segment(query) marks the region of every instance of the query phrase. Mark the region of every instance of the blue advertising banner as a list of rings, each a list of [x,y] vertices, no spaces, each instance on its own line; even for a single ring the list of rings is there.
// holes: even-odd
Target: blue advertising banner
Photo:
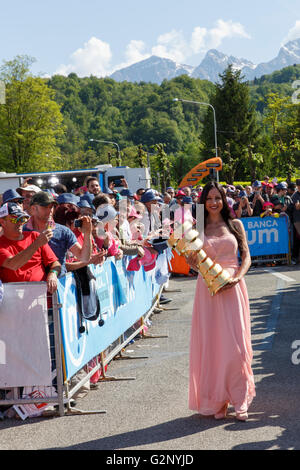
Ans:
[[[272,217],[266,217],[262,218],[258,217],[251,217],[247,218],[242,218],[241,220],[244,226],[246,233],[251,257],[258,256],[285,254],[289,253],[289,238],[287,221],[286,217],[280,217],[276,218]]]
[[[99,326],[99,320],[89,321],[84,321],[85,333],[79,333],[80,321],[77,306],[76,284],[73,274],[69,273],[65,276],[59,279],[58,288],[58,297],[61,305],[60,314],[63,346],[64,350],[65,367],[67,379],[71,377],[93,358],[103,351],[116,340],[151,308],[155,296],[159,291],[160,285],[155,282],[155,269],[145,273],[143,267],[138,271],[126,271],[129,259],[125,256],[121,261],[107,260],[102,267],[91,265],[90,266],[96,278],[96,288],[101,307],[101,317],[104,321],[104,326]]]

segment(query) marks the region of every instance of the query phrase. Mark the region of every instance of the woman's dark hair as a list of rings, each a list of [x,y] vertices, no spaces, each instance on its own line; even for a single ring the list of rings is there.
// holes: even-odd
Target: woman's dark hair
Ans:
[[[57,194],[61,194],[69,192],[68,191],[66,186],[60,183],[59,183],[55,185],[53,189],[54,189]]]
[[[76,206],[72,205],[72,209],[62,206],[63,205],[58,205],[58,206],[54,213],[53,217],[55,222],[62,225],[71,225],[72,222],[80,216],[80,209]]]
[[[238,247],[241,255],[243,251],[243,240],[241,235],[239,231],[235,226],[233,222],[234,217],[228,204],[224,188],[217,182],[212,181],[207,183],[204,188],[201,194],[200,200],[200,204],[204,204],[204,227],[206,226],[208,213],[205,206],[206,202],[209,192],[213,189],[217,189],[222,197],[223,207],[221,211],[222,218],[228,227],[230,232],[234,235],[238,243]]]
[[[105,193],[100,193],[100,194],[96,196],[93,200],[93,204],[96,209],[101,205],[106,204],[110,204],[110,200],[109,196]]]

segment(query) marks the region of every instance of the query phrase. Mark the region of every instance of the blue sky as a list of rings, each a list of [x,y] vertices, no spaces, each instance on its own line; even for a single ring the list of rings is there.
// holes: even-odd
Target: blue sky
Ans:
[[[300,0],[149,0],[52,0],[48,2],[41,0],[0,0],[0,62],[11,59],[17,55],[26,54],[36,58],[32,71],[37,74],[53,75],[55,73],[67,74],[74,71],[80,76],[105,76],[122,67],[126,66],[155,54],[172,59],[184,64],[199,65],[207,50],[214,48],[227,54],[245,58],[256,64],[270,60],[276,56],[282,44],[291,39],[300,38]]]

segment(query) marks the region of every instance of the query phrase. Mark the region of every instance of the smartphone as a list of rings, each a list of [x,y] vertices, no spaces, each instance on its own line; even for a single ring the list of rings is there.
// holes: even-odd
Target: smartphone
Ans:
[[[82,227],[82,220],[80,219],[75,219],[74,222],[74,227],[78,228],[81,227]]]

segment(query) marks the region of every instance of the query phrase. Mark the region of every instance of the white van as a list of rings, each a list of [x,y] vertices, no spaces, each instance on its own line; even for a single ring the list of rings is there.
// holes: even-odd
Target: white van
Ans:
[[[109,164],[105,165],[99,165],[93,168],[61,171],[54,171],[30,173],[10,173],[0,172],[0,195],[8,189],[16,189],[22,185],[27,178],[30,178],[30,183],[40,187],[42,189],[49,189],[60,183],[67,187],[68,192],[72,191],[76,188],[83,186],[85,179],[89,176],[94,176],[98,178],[101,187],[104,192],[107,190],[109,184],[113,181],[117,190],[121,190],[123,187],[121,183],[121,179],[125,178],[128,184],[129,189],[135,192],[140,188],[149,188],[151,184],[151,180],[149,168],[131,168],[126,166],[122,167],[113,167]]]

